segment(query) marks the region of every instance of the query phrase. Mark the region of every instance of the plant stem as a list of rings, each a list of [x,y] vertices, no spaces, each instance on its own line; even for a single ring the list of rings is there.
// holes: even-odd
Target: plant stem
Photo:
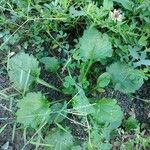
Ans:
[[[92,60],[91,58],[87,65],[84,66],[83,72],[82,72],[83,74],[81,74],[81,84],[86,76],[92,64],[93,61]],[[87,66],[87,67],[86,66]],[[85,68],[86,67],[86,68]],[[85,70],[86,69],[86,70]]]
[[[38,83],[52,89],[57,91],[60,92],[61,92],[61,90],[57,88],[52,85],[51,85],[45,81],[39,78],[37,79],[37,83]]]

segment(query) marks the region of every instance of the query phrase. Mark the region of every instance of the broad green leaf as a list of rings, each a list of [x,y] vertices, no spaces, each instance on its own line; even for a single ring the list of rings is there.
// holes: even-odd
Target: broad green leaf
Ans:
[[[142,51],[139,59],[141,60],[145,60],[147,56],[147,52],[146,51]]]
[[[71,150],[82,150],[84,149],[80,146],[74,146],[74,148],[73,146]]]
[[[110,78],[110,75],[106,72],[102,74],[98,77],[97,82],[97,87],[99,88],[103,88],[107,86],[109,84],[111,76]]]
[[[145,80],[146,78],[140,70],[134,69],[130,66],[124,63],[123,63],[118,62],[114,63],[108,67],[107,66],[107,71],[111,76],[112,81],[115,87],[115,89],[125,93],[133,93],[141,87],[144,82],[144,78]]]
[[[42,57],[44,58],[40,59],[40,63],[41,62],[45,65],[45,69],[50,72],[56,72],[57,71],[59,67],[59,63],[57,59],[54,57]]]
[[[62,8],[66,11],[67,11],[69,6],[70,0],[56,0],[55,2],[54,0],[55,6],[59,3]]]
[[[40,72],[40,68],[38,67],[39,63],[36,58],[32,55],[27,54],[23,52],[15,55],[15,56],[8,60],[8,72],[11,82],[13,82],[13,86],[17,89],[24,92],[24,93],[29,90],[30,85],[35,82],[36,82],[43,85],[58,91],[60,91],[60,90],[53,86],[47,83],[41,79],[39,79]]]
[[[50,113],[49,103],[48,102],[44,96],[39,92],[37,93],[29,93],[22,99],[17,103],[17,107],[19,108],[17,112],[16,113],[17,118],[17,122],[21,123],[25,126],[31,126],[32,128],[36,128],[43,123],[48,121]]]
[[[73,140],[74,142],[73,136],[68,132],[70,131],[66,132],[58,128],[57,128],[53,130],[49,133],[49,134],[45,139],[45,143],[51,145],[51,149],[50,147],[44,149],[47,150],[71,150],[72,146],[73,148],[74,143]]]
[[[86,97],[84,92],[81,88],[80,90],[81,90],[79,94],[73,98],[73,108],[75,111],[81,115],[86,115],[91,114],[94,110],[93,105],[89,103],[89,101],[87,97]]]
[[[142,46],[146,46],[147,44],[147,37],[143,35],[144,36],[141,36],[138,42],[138,44]]]
[[[64,78],[63,87],[64,85],[63,92],[63,93],[68,94],[75,94],[76,92],[75,86],[76,82],[75,79],[69,76],[67,76]]]
[[[139,57],[138,51],[136,47],[132,48],[133,47],[129,46],[129,51],[131,56],[135,59],[139,59],[140,55]]]
[[[120,126],[122,120],[123,114],[119,105],[118,106],[116,100],[107,98],[103,98],[103,99],[97,101],[97,104],[95,106],[95,112],[92,114],[93,118],[97,123],[102,124],[108,124],[111,129],[114,129]]]
[[[112,0],[115,2],[121,3],[123,7],[131,11],[133,10],[134,3],[130,0]]]
[[[111,150],[112,146],[108,141],[110,140],[105,140],[107,139],[103,138],[103,132],[102,134],[99,127],[98,126],[95,130],[93,129],[90,134],[90,139],[92,147],[92,149],[101,150]],[[110,129],[108,130],[104,128],[102,129],[101,130],[103,130],[104,133],[105,131],[109,133],[107,134],[110,134]],[[89,147],[91,148],[90,144]]]
[[[99,32],[96,28],[92,27],[89,28],[85,30],[83,35],[81,39],[80,37],[79,44],[79,54],[81,59],[85,61],[92,59],[95,61],[99,61],[103,59],[105,59],[112,56],[112,52],[113,52],[112,48],[111,43],[109,40],[109,38],[107,34],[103,34]]]
[[[8,66],[9,68],[8,72],[10,79],[11,82],[13,82],[13,86],[17,89],[19,90],[26,91],[28,90],[30,85],[34,82],[36,82],[36,79],[39,77],[40,73],[40,68],[38,67],[39,63],[36,58],[32,55],[30,55],[23,53],[19,53],[17,54],[11,58],[10,59],[8,62]]]
[[[130,131],[136,129],[138,126],[138,122],[135,117],[132,116],[130,117],[126,120],[123,122],[123,127],[124,127],[126,131]]]
[[[103,2],[103,6],[105,10],[111,10],[113,7],[113,0],[104,0]]]
[[[85,16],[85,12],[84,11],[75,9],[75,7],[71,6],[69,9],[69,15],[73,18],[83,16]]]
[[[65,102],[64,105],[61,103],[57,103],[53,104],[50,108],[51,108],[51,112],[52,112],[50,115],[50,119],[51,117],[50,122],[50,123],[55,122],[59,123],[63,121],[64,120],[66,115],[67,115],[67,111],[66,104]]]
[[[112,150],[112,144],[108,143],[102,143],[101,145],[101,149],[99,150]]]
[[[148,59],[144,59],[146,60],[141,60],[137,62],[134,63],[134,66],[137,67],[142,65],[149,66],[150,66],[150,60]]]

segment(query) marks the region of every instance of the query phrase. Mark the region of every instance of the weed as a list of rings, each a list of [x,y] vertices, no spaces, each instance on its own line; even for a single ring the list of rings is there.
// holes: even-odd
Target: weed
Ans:
[[[132,115],[127,119],[127,115],[123,113],[122,108],[117,102],[117,99],[106,97],[98,99],[98,95],[110,88],[121,92],[127,94],[132,97],[136,97],[136,92],[141,88],[144,83],[149,81],[150,73],[150,50],[149,46],[150,32],[150,17],[149,0],[103,0],[99,1],[91,0],[78,0],[74,1],[68,0],[60,0],[44,1],[40,0],[36,1],[28,0],[10,0],[8,1],[0,0],[0,52],[1,56],[0,67],[1,65],[0,74],[8,76],[10,84],[13,89],[15,94],[7,94],[2,90],[0,96],[2,100],[9,101],[12,97],[15,102],[10,109],[1,105],[6,111],[11,111],[13,118],[12,141],[14,141],[16,132],[18,128],[23,132],[23,139],[24,143],[19,148],[23,150],[29,145],[33,145],[35,149],[56,150],[98,150],[123,149],[127,150],[136,148],[140,150],[145,149],[150,147],[149,136],[146,136],[147,132],[147,127],[143,128],[141,123]],[[84,139],[73,133],[73,126],[70,124],[76,124],[79,128],[83,128]],[[0,125],[0,135],[7,130],[8,123]],[[49,98],[48,94],[53,94],[53,98]],[[30,136],[28,135],[31,131],[35,132]],[[123,139],[128,134],[127,140]],[[58,95],[63,99],[58,99]],[[117,139],[122,139],[120,140],[117,144]],[[60,81],[60,84],[55,84]]]

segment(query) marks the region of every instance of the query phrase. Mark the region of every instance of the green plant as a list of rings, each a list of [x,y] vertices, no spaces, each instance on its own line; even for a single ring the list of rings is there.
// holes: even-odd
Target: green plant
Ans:
[[[91,105],[88,99],[85,95],[84,91],[83,90],[79,88],[79,94],[74,97],[73,100],[73,110],[78,113],[80,114],[78,115],[82,115],[85,116],[89,114],[93,113],[94,110],[93,105],[92,103]]]
[[[124,120],[123,125],[124,126],[126,131],[131,131],[138,128],[138,121],[135,119],[137,118],[135,118],[132,116],[130,117],[126,120]]]
[[[44,149],[47,150],[54,150],[52,149],[58,150],[62,149],[64,150],[68,150],[72,148],[74,144],[73,140],[74,142],[73,136],[68,132],[70,131],[65,132],[67,131],[62,131],[62,130],[55,128],[57,129],[53,129],[45,139],[45,143],[50,145],[52,147],[46,148]]]
[[[144,131],[142,132],[140,131],[140,127],[138,126],[135,131],[134,137],[132,139],[128,140],[125,142],[121,143],[120,149],[122,150],[126,150],[133,149],[136,147],[139,149],[145,149],[149,148],[150,144],[150,139],[149,134],[147,137],[144,133]]]
[[[78,57],[84,62],[82,66],[81,65],[80,75],[80,79],[81,83],[87,82],[85,80],[85,79],[88,72],[92,64],[97,61],[102,61],[112,56],[112,52],[113,52],[112,48],[111,43],[107,34],[103,34],[99,32],[96,28],[92,27],[89,27],[84,31],[83,35],[79,40],[79,42],[77,46],[77,52],[79,56]]]
[[[49,72],[56,72],[59,68],[59,64],[58,60],[54,57],[44,57],[40,59],[40,63],[41,62],[45,65],[45,69]]]
[[[17,122],[21,123],[26,127],[30,126],[35,129],[41,125],[45,122],[48,122],[50,113],[49,104],[45,97],[40,93],[29,93],[17,103],[17,107],[19,108],[17,112],[16,111],[17,118]]]
[[[96,28],[92,27],[88,27],[84,32],[82,38],[79,39],[79,52],[80,58],[84,61],[90,60],[93,61],[100,61],[107,58],[112,56],[112,49],[111,44],[109,40],[109,38],[107,34],[103,34],[99,32]]]
[[[102,74],[98,77],[97,81],[97,85],[96,88],[103,88],[107,86],[108,86],[108,85],[110,82],[110,75],[106,72]]]
[[[116,104],[116,100],[109,99],[105,99],[105,98],[101,100],[99,100],[97,101],[95,106],[95,110],[93,114],[92,115],[94,120],[99,124],[106,124],[110,127],[108,128],[114,129],[120,126],[123,115],[123,114],[120,107]]]
[[[13,86],[19,90],[25,91],[29,90],[29,86],[35,82],[36,82],[39,77],[40,73],[39,63],[36,58],[32,55],[28,56],[30,55],[24,53],[20,53],[9,59],[8,60],[8,72],[10,79],[13,83]]]
[[[90,149],[94,149],[99,150],[99,149],[104,150],[109,150],[113,147],[112,146],[110,143],[111,136],[111,132],[115,129],[116,129],[121,125],[123,114],[120,107],[116,104],[116,100],[112,99],[108,99],[104,98],[100,100],[97,100],[95,105],[92,107],[94,107],[94,111],[91,115],[92,119],[91,117],[92,129],[90,134],[89,132],[89,139],[90,139],[88,144],[88,148]]]
[[[63,87],[63,92],[66,94],[75,94],[76,90],[75,88],[75,84],[76,84],[74,79],[72,77],[68,76],[66,76],[63,83],[64,89]]]
[[[128,117],[124,104],[128,105],[128,101],[124,101],[124,97],[134,97],[133,104],[141,100],[144,103],[149,101],[139,96],[142,86],[145,82],[149,82],[150,72],[150,46],[149,42],[150,34],[150,17],[149,0],[102,0],[98,1],[94,0],[54,0],[50,1],[12,0],[7,1],[1,0],[0,3],[0,82],[0,99],[6,99],[6,109],[2,104],[0,107],[15,116],[15,120],[6,124],[2,122],[0,131],[2,135],[7,129],[7,124],[13,124],[13,134],[11,140],[15,139],[15,130],[23,132],[23,138],[24,142],[19,142],[24,144],[22,150],[29,144],[33,144],[33,149],[89,150],[104,150],[117,149],[128,150],[136,148],[140,150],[150,148],[149,144],[148,127],[137,120],[135,116]],[[3,88],[3,76],[7,78],[8,75],[12,86]],[[8,113],[2,113],[1,119],[10,118],[2,115]],[[138,108],[134,107],[137,116]],[[146,107],[144,104],[137,107]],[[116,96],[116,100],[111,98]],[[22,126],[18,127],[17,123]],[[28,132],[33,135],[28,135]]]
[[[111,76],[112,81],[115,87],[115,89],[125,93],[133,93],[141,87],[144,82],[144,79],[148,79],[147,78],[142,71],[135,69],[134,69],[130,66],[124,63],[117,62],[115,63],[114,63],[108,67],[107,66],[107,71]]]
[[[52,112],[50,115],[50,118],[49,123],[61,123],[64,119],[65,121],[65,119],[67,116],[67,106],[66,101],[64,104],[57,102],[58,103],[54,103],[50,108]]]
[[[38,65],[39,65],[39,63],[36,58],[32,55],[28,56],[30,55],[23,53],[19,53],[12,57],[13,58],[8,59],[8,72],[10,79],[13,83],[13,86],[17,89],[23,91],[23,93],[24,93],[29,90],[29,88],[32,84],[37,82],[55,90],[59,91],[60,90],[42,80],[39,78],[40,74],[40,69]]]

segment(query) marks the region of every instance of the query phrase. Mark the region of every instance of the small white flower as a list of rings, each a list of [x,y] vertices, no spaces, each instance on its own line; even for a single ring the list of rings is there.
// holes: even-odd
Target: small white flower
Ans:
[[[16,53],[14,52],[10,52],[9,55],[10,58],[12,56]]]
[[[123,16],[120,10],[118,10],[114,9],[114,10],[110,12],[110,16],[113,21],[122,21],[123,17]]]

